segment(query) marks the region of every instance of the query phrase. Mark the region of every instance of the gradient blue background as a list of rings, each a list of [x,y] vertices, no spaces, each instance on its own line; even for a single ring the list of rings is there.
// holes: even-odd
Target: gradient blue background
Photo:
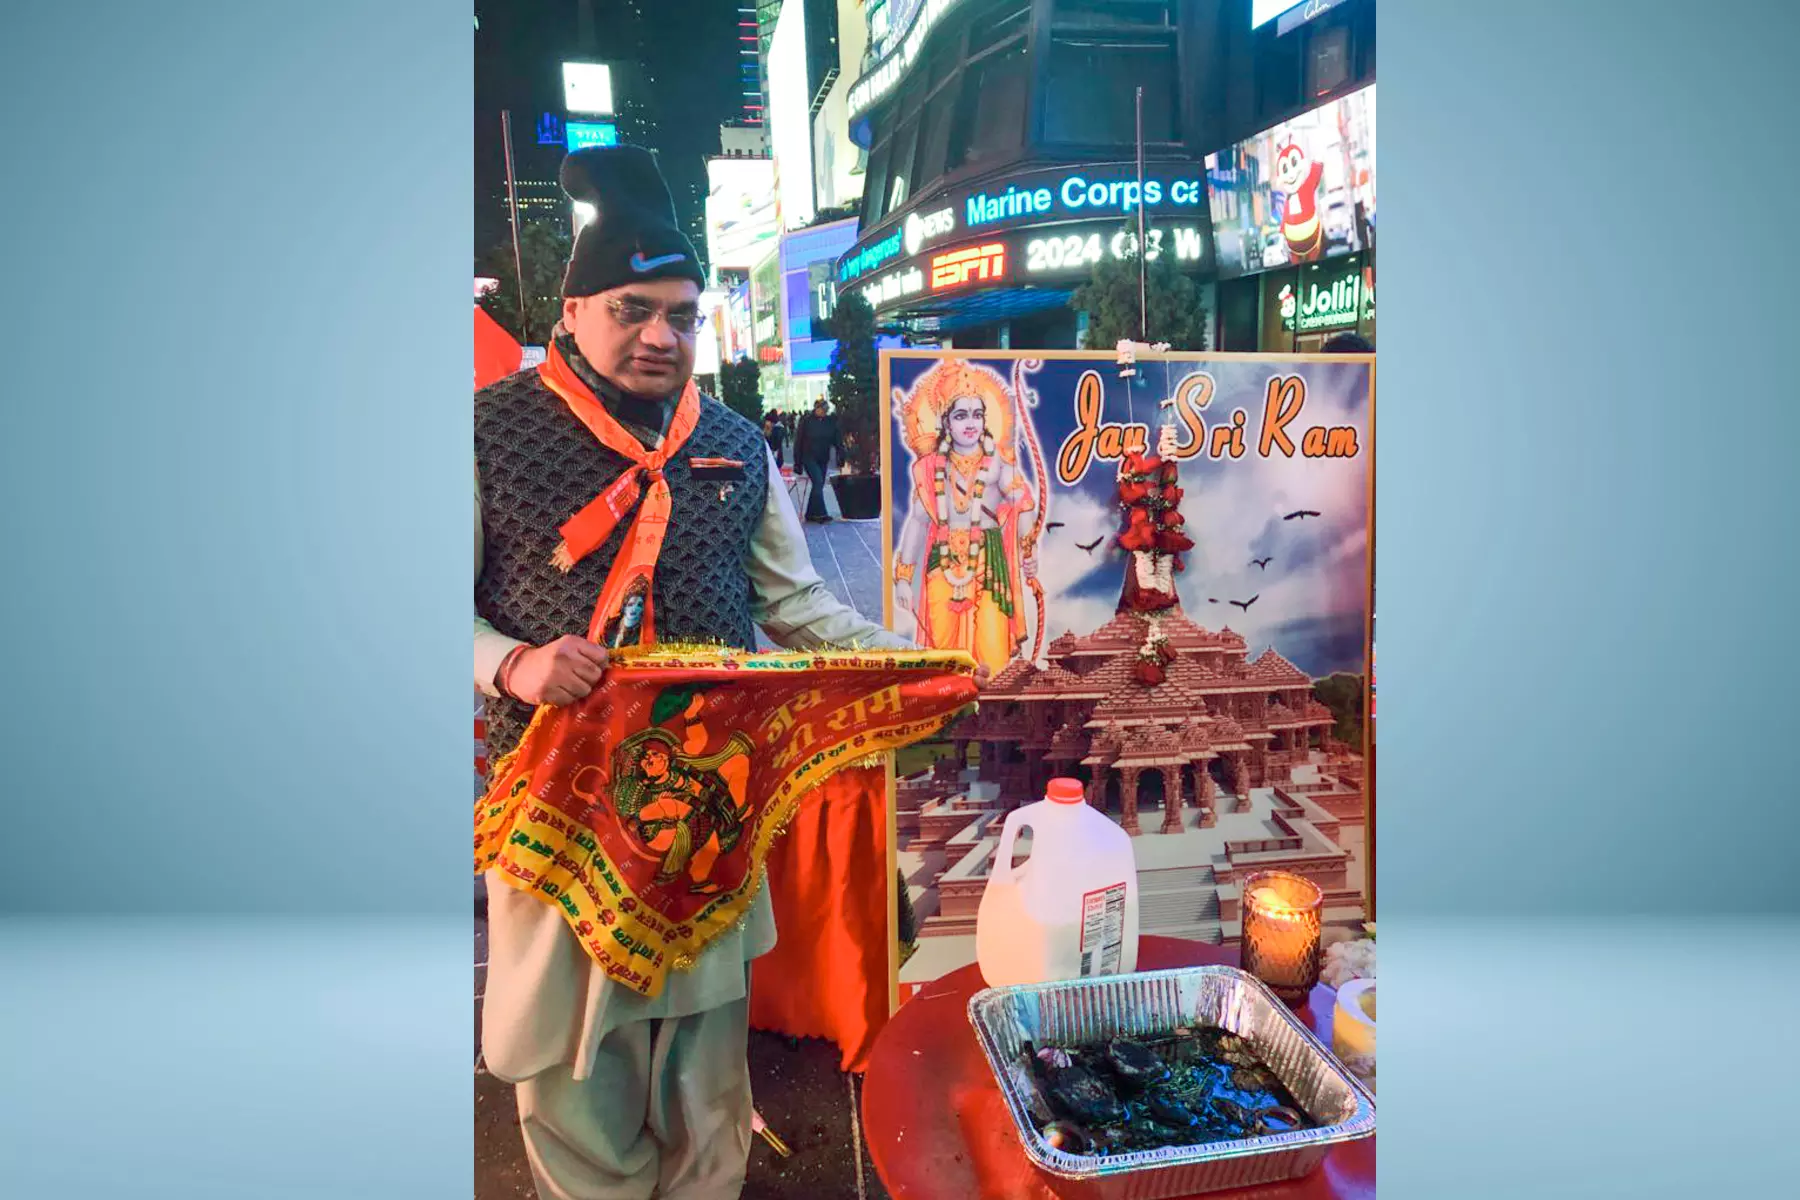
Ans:
[[[0,489],[5,551],[7,858],[0,889],[0,1028],[7,1044],[0,1130],[0,1194],[10,1198],[452,1198],[471,1194],[468,599],[472,34],[467,6],[406,0],[269,5],[111,2],[10,5],[0,26],[0,103],[8,129],[0,218],[6,237]]]
[[[0,1192],[10,1197],[456,1197],[469,1195],[467,536],[470,36],[467,10],[400,0],[386,4],[13,6],[0,39],[0,83],[10,131],[0,222],[8,237],[0,512],[6,540],[8,859],[0,894],[0,1029],[8,1040]],[[1380,890],[1386,996],[1380,1157],[1383,1198],[1791,1196],[1799,1143],[1788,1129],[1799,983],[1790,712],[1796,663],[1789,281],[1795,277],[1787,64],[1800,22],[1787,4],[1547,3],[1460,6],[1386,0],[1381,9],[1383,239],[1379,466]],[[183,867],[194,851],[217,865],[203,878]]]
[[[1383,1011],[1379,1169],[1382,1199],[1785,1197],[1800,1193],[1800,1141],[1792,1132],[1800,969],[1792,719],[1797,671],[1796,435],[1791,289],[1796,241],[1785,232],[1797,192],[1789,59],[1800,24],[1794,5],[1577,2],[1461,5],[1383,0],[1379,12],[1382,137],[1377,505],[1378,863]]]

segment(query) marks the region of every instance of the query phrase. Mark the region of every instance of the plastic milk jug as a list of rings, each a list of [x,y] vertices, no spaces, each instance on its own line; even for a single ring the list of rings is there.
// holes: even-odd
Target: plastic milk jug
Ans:
[[[981,972],[989,987],[1135,972],[1138,946],[1138,884],[1131,835],[1085,802],[1080,781],[1062,778],[1050,781],[1045,800],[1018,808],[1007,816],[978,912],[975,948]],[[1014,844],[1022,826],[1031,829],[1030,856],[1022,866],[1013,869]]]

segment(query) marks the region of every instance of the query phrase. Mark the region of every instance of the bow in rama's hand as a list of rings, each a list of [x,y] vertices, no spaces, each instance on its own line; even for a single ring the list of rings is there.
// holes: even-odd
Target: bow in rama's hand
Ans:
[[[1037,489],[1037,503],[1034,523],[1030,532],[1020,538],[1021,557],[1034,557],[1048,517],[1049,489],[1042,450],[1030,412],[1034,395],[1026,389],[1023,376],[1027,366],[1034,370],[1039,366],[1038,360],[1015,360],[1013,384],[1017,408],[1017,427],[1022,430],[1030,456]],[[1046,598],[1042,584],[1035,575],[1027,581],[1035,598],[1036,620],[1033,650],[1030,661],[1034,663],[1039,660],[1043,647],[1046,612]]]

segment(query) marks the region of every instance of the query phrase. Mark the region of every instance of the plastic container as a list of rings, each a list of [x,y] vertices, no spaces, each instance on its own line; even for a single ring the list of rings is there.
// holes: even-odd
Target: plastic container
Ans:
[[[1073,779],[1052,779],[1045,800],[1014,810],[1005,820],[987,884],[979,906],[976,935],[977,959],[985,982],[992,987],[1041,983],[1135,972],[1139,931],[1137,871],[1130,834],[1084,802],[1082,783]],[[1012,868],[1015,843],[1022,827],[1031,829],[1031,855],[1021,867]]]

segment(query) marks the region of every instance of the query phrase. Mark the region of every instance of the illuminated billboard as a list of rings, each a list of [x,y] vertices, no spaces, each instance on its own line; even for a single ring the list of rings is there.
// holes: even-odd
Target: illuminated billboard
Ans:
[[[1341,4],[1345,0],[1304,0],[1299,3],[1291,3],[1285,6],[1285,11],[1280,13],[1277,25],[1277,35],[1282,36],[1331,10]]]
[[[1221,277],[1230,277],[1354,253],[1373,246],[1375,226],[1376,91],[1373,85],[1250,138],[1206,159],[1210,206]]]
[[[819,325],[830,319],[837,293],[834,275],[837,260],[855,240],[857,221],[852,218],[782,236],[781,251],[785,352],[791,375],[827,373],[836,342],[820,335]]]
[[[1041,286],[1066,287],[1086,281],[1098,262],[1134,257],[1138,240],[1135,223],[1119,219],[1021,227],[900,258],[852,283],[839,286],[858,290],[878,313],[900,307],[923,296],[959,295],[989,286]],[[1147,259],[1171,254],[1183,273],[1203,273],[1211,267],[1212,257],[1207,222],[1198,218],[1159,218],[1146,226]]]
[[[618,142],[617,126],[610,122],[594,122],[570,120],[565,125],[567,150],[572,153],[583,148],[597,146],[616,146]]]
[[[860,240],[839,264],[839,282],[853,282],[904,257],[916,256],[925,249],[976,236],[1025,227],[1133,216],[1139,208],[1137,168],[1131,162],[1042,169],[1017,172],[959,187],[939,190],[915,205],[897,225],[889,225]],[[1142,208],[1153,218],[1185,219],[1204,225],[1207,211],[1205,175],[1199,163],[1147,164],[1144,174]]]
[[[812,132],[805,37],[804,3],[784,4],[768,49],[769,124],[775,164],[779,212],[784,229],[798,229],[809,223],[816,214],[813,187]]]
[[[614,113],[610,67],[602,63],[580,62],[563,62],[562,67],[564,86],[564,108],[571,113],[594,115],[610,115]]]
[[[696,334],[693,373],[697,375],[717,375],[721,365],[721,354],[717,323],[709,317],[700,327]]]
[[[855,121],[891,92],[915,61],[929,34],[961,0],[890,0],[879,12],[872,12],[870,29],[872,56],[870,66],[851,88],[847,101],[849,120]]]
[[[750,275],[751,338],[754,355],[758,361],[767,364],[780,363],[783,359],[781,263],[778,245],[771,245],[765,257],[752,268]]]
[[[750,283],[747,279],[742,283],[732,288],[723,307],[725,339],[725,356],[732,359],[754,355],[752,304]]]
[[[1278,17],[1289,10],[1309,1],[1307,0],[1252,0],[1251,27],[1257,28]]]
[[[773,248],[777,234],[774,164],[768,158],[718,157],[707,159],[708,192],[705,204],[708,260],[713,270],[750,270]]]

